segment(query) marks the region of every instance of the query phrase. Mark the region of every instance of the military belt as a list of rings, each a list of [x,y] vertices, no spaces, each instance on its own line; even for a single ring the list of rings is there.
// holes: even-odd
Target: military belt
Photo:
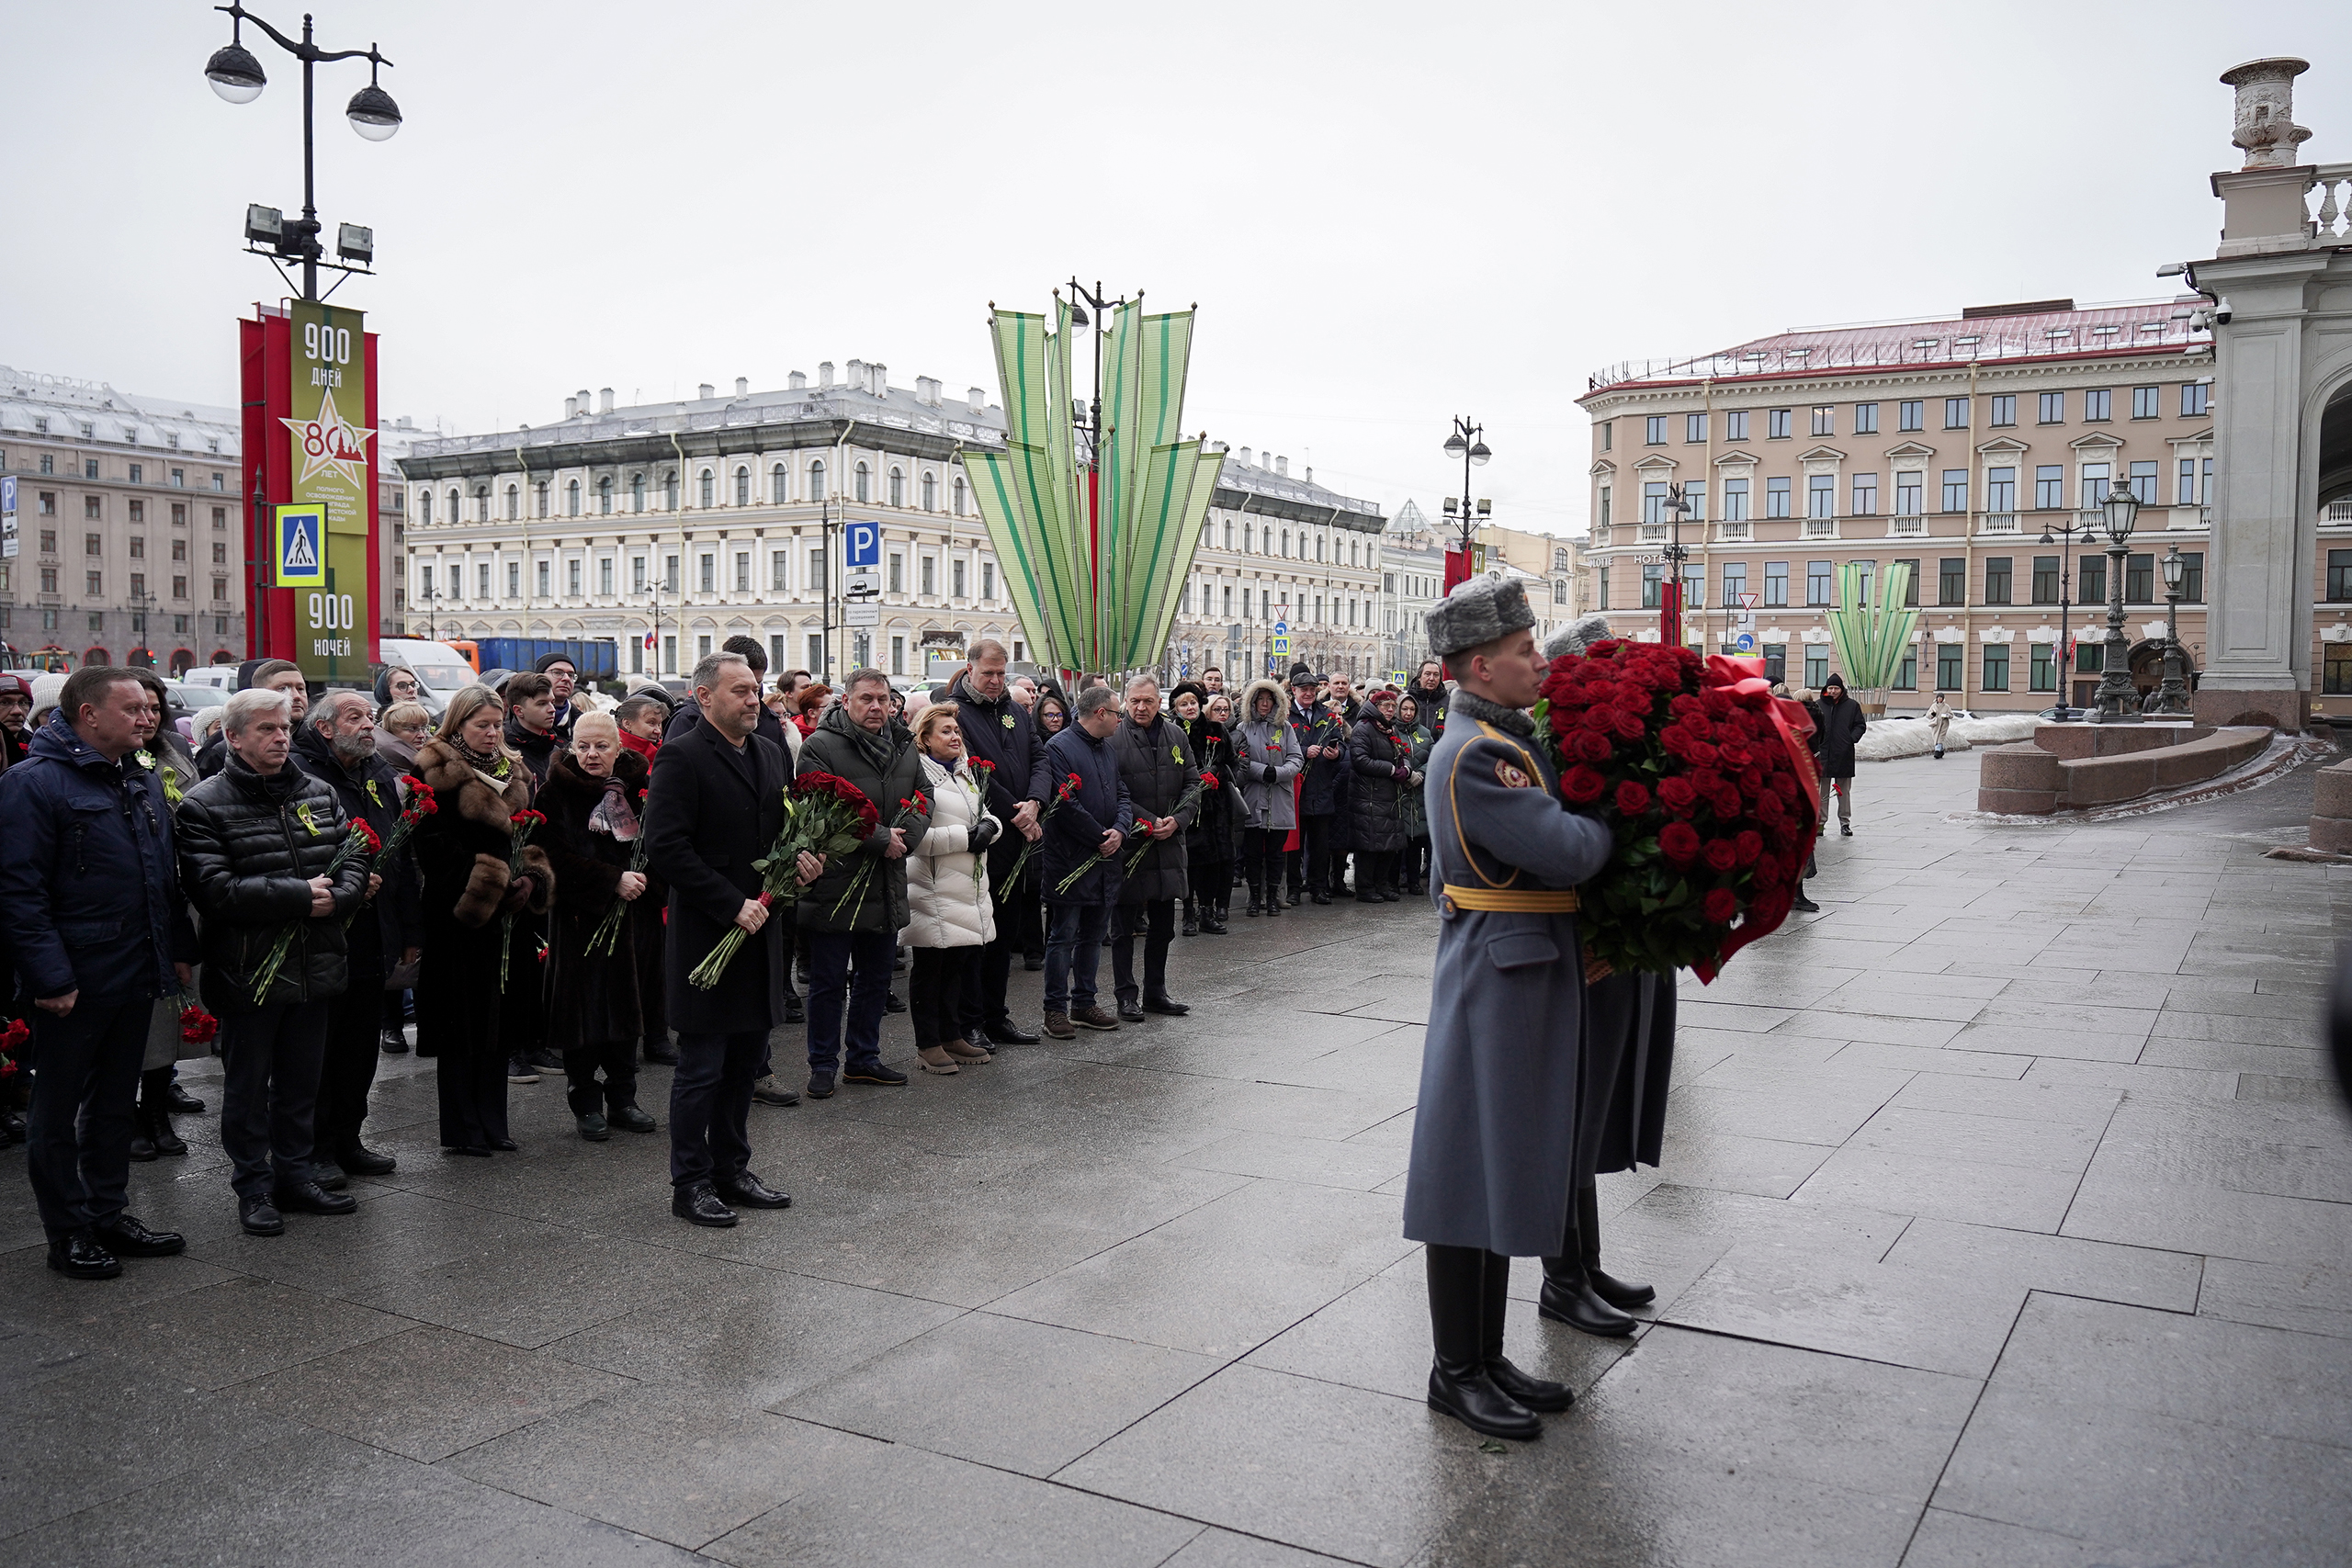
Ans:
[[[1533,913],[1566,913],[1578,910],[1579,894],[1574,889],[1532,889],[1523,890],[1472,888],[1451,884],[1442,886],[1442,897],[1453,908],[1490,912]]]

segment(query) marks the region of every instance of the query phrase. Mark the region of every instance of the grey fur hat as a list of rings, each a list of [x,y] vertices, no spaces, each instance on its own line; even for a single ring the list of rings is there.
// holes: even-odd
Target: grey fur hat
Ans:
[[[1543,651],[1547,659],[1556,659],[1565,655],[1582,655],[1593,642],[1605,639],[1610,636],[1609,625],[1604,615],[1587,615],[1556,633],[1545,642]]]
[[[1510,633],[1533,626],[1536,617],[1520,583],[1496,574],[1476,575],[1461,583],[1426,616],[1427,641],[1432,652],[1442,657],[1487,643]]]

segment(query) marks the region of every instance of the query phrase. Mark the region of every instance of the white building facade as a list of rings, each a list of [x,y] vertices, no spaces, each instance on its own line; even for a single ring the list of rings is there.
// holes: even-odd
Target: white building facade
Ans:
[[[1385,674],[1403,671],[1407,680],[1429,656],[1425,617],[1444,596],[1444,543],[1416,503],[1408,499],[1387,525],[1382,538],[1382,580],[1381,628]]]

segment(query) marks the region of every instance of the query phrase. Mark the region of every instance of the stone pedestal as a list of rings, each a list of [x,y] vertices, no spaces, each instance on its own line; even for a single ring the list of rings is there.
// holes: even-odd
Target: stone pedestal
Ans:
[[[2310,825],[2310,845],[2312,849],[2352,856],[2352,760],[2324,767],[2315,775],[2313,807]]]

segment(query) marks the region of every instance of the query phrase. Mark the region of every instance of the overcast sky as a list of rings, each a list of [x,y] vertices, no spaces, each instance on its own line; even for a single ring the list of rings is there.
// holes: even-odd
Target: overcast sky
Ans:
[[[1947,314],[1973,302],[2149,298],[2157,264],[2211,254],[2220,217],[2206,175],[2237,164],[2223,68],[2269,53],[2310,59],[2296,101],[2312,162],[2352,160],[2352,4],[2283,0],[2245,9],[2178,3],[1741,6],[1271,4],[1085,8],[904,0],[889,5],[315,0],[323,47],[380,44],[406,124],[389,143],[363,143],[341,118],[365,63],[320,68],[321,216],[373,225],[381,273],[341,290],[382,335],[381,409],[468,432],[550,423],[581,386],[652,400],[859,358],[887,363],[893,384],[994,385],[987,304],[1037,310],[1070,274],[1200,312],[1185,426],[1315,467],[1317,479],[1393,509],[1411,495],[1430,513],[1458,476],[1439,451],[1454,413],[1482,419],[1496,458],[1477,478],[1501,521],[1561,533],[1585,527],[1588,423],[1573,400],[1600,365],[1710,348],[1795,325]],[[223,105],[200,73],[229,28],[199,0],[78,0],[7,8],[12,70],[0,88],[14,174],[0,255],[0,361],[158,395],[234,402],[234,318],[284,288],[238,239],[246,201],[300,209],[300,68],[258,46],[271,85],[254,105]],[[296,0],[262,0],[280,28],[300,27]]]

